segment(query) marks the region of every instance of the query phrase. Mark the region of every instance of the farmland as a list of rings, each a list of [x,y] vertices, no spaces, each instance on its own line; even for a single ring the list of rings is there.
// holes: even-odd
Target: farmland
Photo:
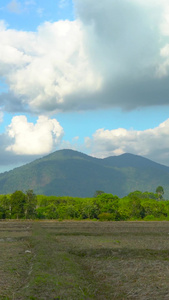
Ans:
[[[169,288],[168,284],[169,272],[169,222],[111,222],[77,221],[19,221],[13,220],[0,222],[0,299],[16,299],[14,300],[25,299],[74,299],[141,299],[169,299]]]

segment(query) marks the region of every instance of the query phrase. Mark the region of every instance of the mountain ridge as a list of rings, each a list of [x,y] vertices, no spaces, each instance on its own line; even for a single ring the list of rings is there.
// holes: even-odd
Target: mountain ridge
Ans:
[[[158,185],[163,185],[165,192],[165,196],[169,197],[169,189],[168,185],[169,179],[169,167],[159,164],[141,156],[127,153],[117,156],[112,156],[105,158],[98,158],[90,156],[81,152],[69,149],[62,149],[54,152],[25,165],[0,174],[0,194],[6,194],[11,193],[17,190],[24,190],[33,189],[35,193],[39,194],[63,196],[86,197],[92,197],[96,190],[102,190],[107,193],[111,193],[120,197],[122,197],[135,190],[155,192],[155,190]]]

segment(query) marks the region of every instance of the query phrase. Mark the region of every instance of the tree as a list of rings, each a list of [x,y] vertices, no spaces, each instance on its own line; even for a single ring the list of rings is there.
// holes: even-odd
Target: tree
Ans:
[[[145,217],[149,216],[156,218],[162,217],[166,217],[167,213],[167,211],[164,203],[163,202],[159,202],[155,200],[151,199],[147,200],[146,199],[143,203],[142,201],[142,206],[144,207]]]
[[[97,218],[98,216],[99,210],[98,212],[98,207],[95,205],[91,203],[85,203],[82,209],[82,219],[87,219],[85,218],[92,219]]]
[[[131,217],[138,218],[136,219],[140,218],[144,218],[145,214],[145,212],[144,208],[141,204],[141,203],[140,199],[136,197],[132,197],[129,203],[129,204],[131,207]]]
[[[156,194],[157,192],[159,198],[160,200],[163,196],[162,195],[164,194],[164,190],[162,186],[158,186],[156,189]]]
[[[0,219],[5,219],[6,218],[5,213],[5,211],[3,207],[1,205],[0,207]]]
[[[10,218],[11,214],[11,211],[10,198],[5,195],[1,195],[0,201],[0,205],[3,209],[4,214],[5,218]]]
[[[104,191],[100,190],[97,190],[94,195],[94,197],[96,197],[100,195],[104,194]]]
[[[97,205],[99,209],[99,213],[110,213],[115,215],[116,216],[115,219],[118,219],[119,217],[118,208],[119,198],[115,195],[109,194],[103,193],[105,194],[100,195],[96,198],[95,203]]]
[[[74,219],[79,217],[79,213],[78,210],[75,205],[72,205],[68,204],[67,206],[66,213],[66,217],[69,219]]]
[[[26,196],[25,211],[25,217],[29,219],[29,218],[33,218],[35,216],[35,212],[37,203],[37,198],[33,191],[34,190],[27,190],[26,192]]]
[[[50,204],[46,207],[45,208],[45,213],[46,219],[55,219],[59,218],[59,213],[58,215],[57,207],[52,203]]]
[[[10,200],[11,202],[11,214],[12,218],[24,218],[25,214],[26,195],[21,191],[15,191],[11,196]]]

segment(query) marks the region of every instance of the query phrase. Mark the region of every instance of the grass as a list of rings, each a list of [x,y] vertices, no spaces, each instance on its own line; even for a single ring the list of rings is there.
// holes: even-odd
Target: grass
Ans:
[[[9,222],[5,221],[0,223],[0,299],[18,300],[21,299],[39,300],[48,299],[71,299],[75,300],[92,299],[110,299],[114,300],[125,299],[165,300],[169,299],[169,288],[168,284],[169,272],[169,222],[120,222],[64,221],[60,222],[54,221],[25,221],[21,222],[17,221]]]

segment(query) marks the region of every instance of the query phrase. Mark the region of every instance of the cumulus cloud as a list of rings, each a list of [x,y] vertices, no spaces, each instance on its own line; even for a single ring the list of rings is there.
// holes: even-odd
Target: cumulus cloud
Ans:
[[[161,69],[166,62],[169,56],[166,58],[161,54],[161,50],[167,45],[167,31],[163,32],[167,27],[167,21],[165,17],[168,6],[166,1],[146,1],[134,0],[111,1],[107,0],[97,5],[96,1],[84,0],[86,1],[75,0],[76,7],[78,16],[81,20],[86,36],[87,50],[92,62],[101,73],[103,77],[103,88],[98,98],[99,104],[103,104],[103,98],[106,105],[119,106],[125,109],[131,109],[142,106],[147,106],[169,103],[168,94],[169,90],[167,82],[168,80],[168,70],[165,74],[166,78],[159,79],[158,73]]]
[[[60,21],[55,23],[51,23],[47,22],[38,28],[38,33],[26,32],[18,32],[14,30],[8,30],[1,26],[0,37],[1,41],[0,52],[0,75],[5,77],[10,89],[10,93],[19,99],[21,104],[27,105],[34,111],[41,111],[45,110],[52,111],[62,109],[66,109],[67,104],[66,100],[66,96],[74,93],[83,94],[83,98],[88,90],[95,91],[100,87],[100,78],[98,74],[94,73],[90,65],[84,50],[83,41],[83,34],[79,22]],[[76,103],[75,106],[80,105]]]
[[[17,98],[16,112],[18,108],[20,102],[20,111],[26,109],[40,114],[44,111],[52,112],[74,110],[83,110],[107,107],[121,107],[125,109],[133,109],[138,107],[169,104],[169,87],[168,83],[169,77],[169,45],[168,41],[169,31],[169,4],[164,0],[147,1],[143,0],[124,0],[118,1],[107,0],[100,2],[93,0],[74,0],[76,15],[76,20],[71,22],[67,20],[52,23],[47,22],[39,26],[36,32],[25,32],[8,29],[1,21],[0,32],[0,76],[6,79],[9,89],[10,98],[15,99],[10,103],[14,107]],[[6,106],[5,101],[1,100],[6,110],[10,109],[10,105]],[[15,7],[20,1],[11,1]],[[65,0],[60,2],[65,4]]]
[[[52,151],[54,147],[58,145],[62,138],[64,133],[62,128],[59,123],[56,119],[50,119],[44,116],[39,117],[36,124],[30,123],[27,120],[26,116],[14,116],[11,123],[8,127],[8,136],[14,140],[13,144],[7,147],[6,150],[11,151],[18,155],[38,155],[48,153]]]
[[[11,139],[6,132],[2,134],[0,134],[0,173],[3,172],[7,171],[20,166],[24,164],[28,163],[40,157],[40,155],[18,155],[11,151],[7,151],[6,149],[11,143]]]
[[[123,154],[124,153],[131,153],[139,155],[144,156],[158,162],[168,165],[169,157],[169,118],[167,120],[159,125],[159,126],[152,129],[148,129],[143,131],[131,130],[127,130],[123,128],[113,129],[114,130],[99,129],[93,134],[92,138],[87,137],[85,140],[86,146],[91,151],[93,156],[99,157],[103,158],[104,157]]]

